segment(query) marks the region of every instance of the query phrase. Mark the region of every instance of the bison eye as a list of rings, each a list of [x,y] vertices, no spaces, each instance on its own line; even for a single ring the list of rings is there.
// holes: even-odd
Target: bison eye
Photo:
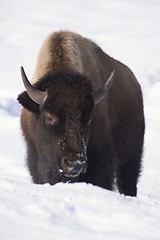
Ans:
[[[57,121],[56,117],[52,115],[49,113],[45,113],[45,123],[48,125],[52,125],[53,126],[56,122]]]

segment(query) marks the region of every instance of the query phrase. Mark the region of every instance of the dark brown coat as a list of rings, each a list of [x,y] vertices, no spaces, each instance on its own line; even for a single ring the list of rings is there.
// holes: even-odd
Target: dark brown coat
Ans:
[[[90,183],[109,189],[113,189],[113,180],[116,175],[119,192],[127,195],[136,196],[137,192],[137,182],[141,167],[141,162],[144,134],[144,120],[142,95],[140,86],[134,75],[128,67],[104,53],[95,43],[75,33],[61,31],[50,35],[44,43],[39,53],[36,67],[32,82],[37,89],[48,92],[48,97],[42,107],[29,98],[26,92],[22,93],[18,98],[19,102],[24,106],[21,117],[21,125],[25,139],[27,143],[28,153],[27,161],[30,172],[35,183],[43,183],[47,182],[54,184],[59,181],[84,181]],[[115,68],[116,75],[112,85],[107,95],[100,103],[95,106],[92,97],[92,92],[100,88],[104,83]],[[77,158],[82,160],[84,164],[83,168],[77,176],[73,177],[69,176],[70,163],[75,162]],[[66,161],[68,161],[67,169],[67,173],[63,175],[63,171],[66,166]]]

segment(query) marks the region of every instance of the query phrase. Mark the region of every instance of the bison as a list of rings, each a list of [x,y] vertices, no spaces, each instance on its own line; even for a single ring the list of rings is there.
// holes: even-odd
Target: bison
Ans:
[[[143,104],[141,88],[134,75],[129,68],[122,63],[108,56],[100,47],[90,40],[79,35],[68,31],[60,31],[52,34],[46,39],[40,50],[35,70],[31,84],[28,80],[23,67],[21,67],[21,74],[26,90],[18,96],[18,101],[23,107],[21,115],[21,126],[27,145],[27,164],[34,183],[41,184],[47,183],[54,184],[58,182],[83,182],[90,183],[108,189],[113,190],[115,181],[116,182],[119,192],[131,196],[136,196],[137,192],[137,182],[140,174],[142,157],[145,125],[144,121]]]

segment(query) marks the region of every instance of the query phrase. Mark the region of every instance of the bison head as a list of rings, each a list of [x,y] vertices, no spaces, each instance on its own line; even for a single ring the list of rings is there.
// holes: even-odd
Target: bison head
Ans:
[[[19,95],[18,99],[21,104],[32,113],[29,119],[25,119],[27,127],[24,129],[22,125],[24,135],[27,141],[28,147],[32,144],[36,152],[37,159],[33,159],[37,164],[36,168],[37,170],[37,174],[41,180],[37,180],[42,183],[47,182],[51,184],[61,181],[76,181],[80,174],[86,172],[87,162],[87,143],[88,143],[94,105],[100,102],[104,97],[109,88],[114,77],[114,71],[111,75],[108,81],[104,85],[104,86],[95,92],[92,92],[92,87],[90,81],[85,77],[79,74],[71,72],[60,72],[47,75],[41,79],[33,86],[30,83],[27,78],[23,68],[21,66],[21,72],[26,91]]]

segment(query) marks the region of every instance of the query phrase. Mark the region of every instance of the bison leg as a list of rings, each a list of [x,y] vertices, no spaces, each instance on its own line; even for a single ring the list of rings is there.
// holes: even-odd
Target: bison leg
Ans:
[[[46,177],[44,173],[45,173],[45,168],[42,164],[42,162],[38,157],[38,153],[37,153],[35,145],[33,143],[29,143],[31,144],[28,144],[27,161],[28,168],[30,172],[33,182],[37,184],[43,184],[47,182]]]
[[[122,193],[126,195],[132,196],[136,196],[137,194],[137,181],[139,176],[140,168],[139,164],[138,164],[133,161],[128,161],[127,163],[117,168],[116,175],[117,179],[117,183],[118,187],[120,193]]]
[[[107,145],[109,146],[96,146],[92,147],[90,146],[89,145],[87,153],[88,157],[88,163],[86,175],[82,176],[81,181],[84,181],[88,183],[91,183],[98,186],[111,190],[114,188],[112,188],[113,180],[113,163],[112,159],[113,157],[113,153],[111,149],[111,146]]]
[[[35,146],[31,141],[30,144],[28,143],[27,159],[27,162],[28,168],[30,172],[33,182],[38,184],[39,183],[40,183],[39,175],[38,170],[38,157],[37,152]]]
[[[125,141],[125,138],[122,138],[124,141],[121,141],[121,144],[119,144],[119,152],[117,156],[118,158],[118,164],[116,170],[116,175],[118,188],[120,193],[122,193],[126,195],[135,196],[137,195],[137,186],[138,179],[141,169],[141,161],[143,146],[143,134],[139,135],[137,134],[140,133],[135,131],[134,134],[129,135],[130,137]]]

